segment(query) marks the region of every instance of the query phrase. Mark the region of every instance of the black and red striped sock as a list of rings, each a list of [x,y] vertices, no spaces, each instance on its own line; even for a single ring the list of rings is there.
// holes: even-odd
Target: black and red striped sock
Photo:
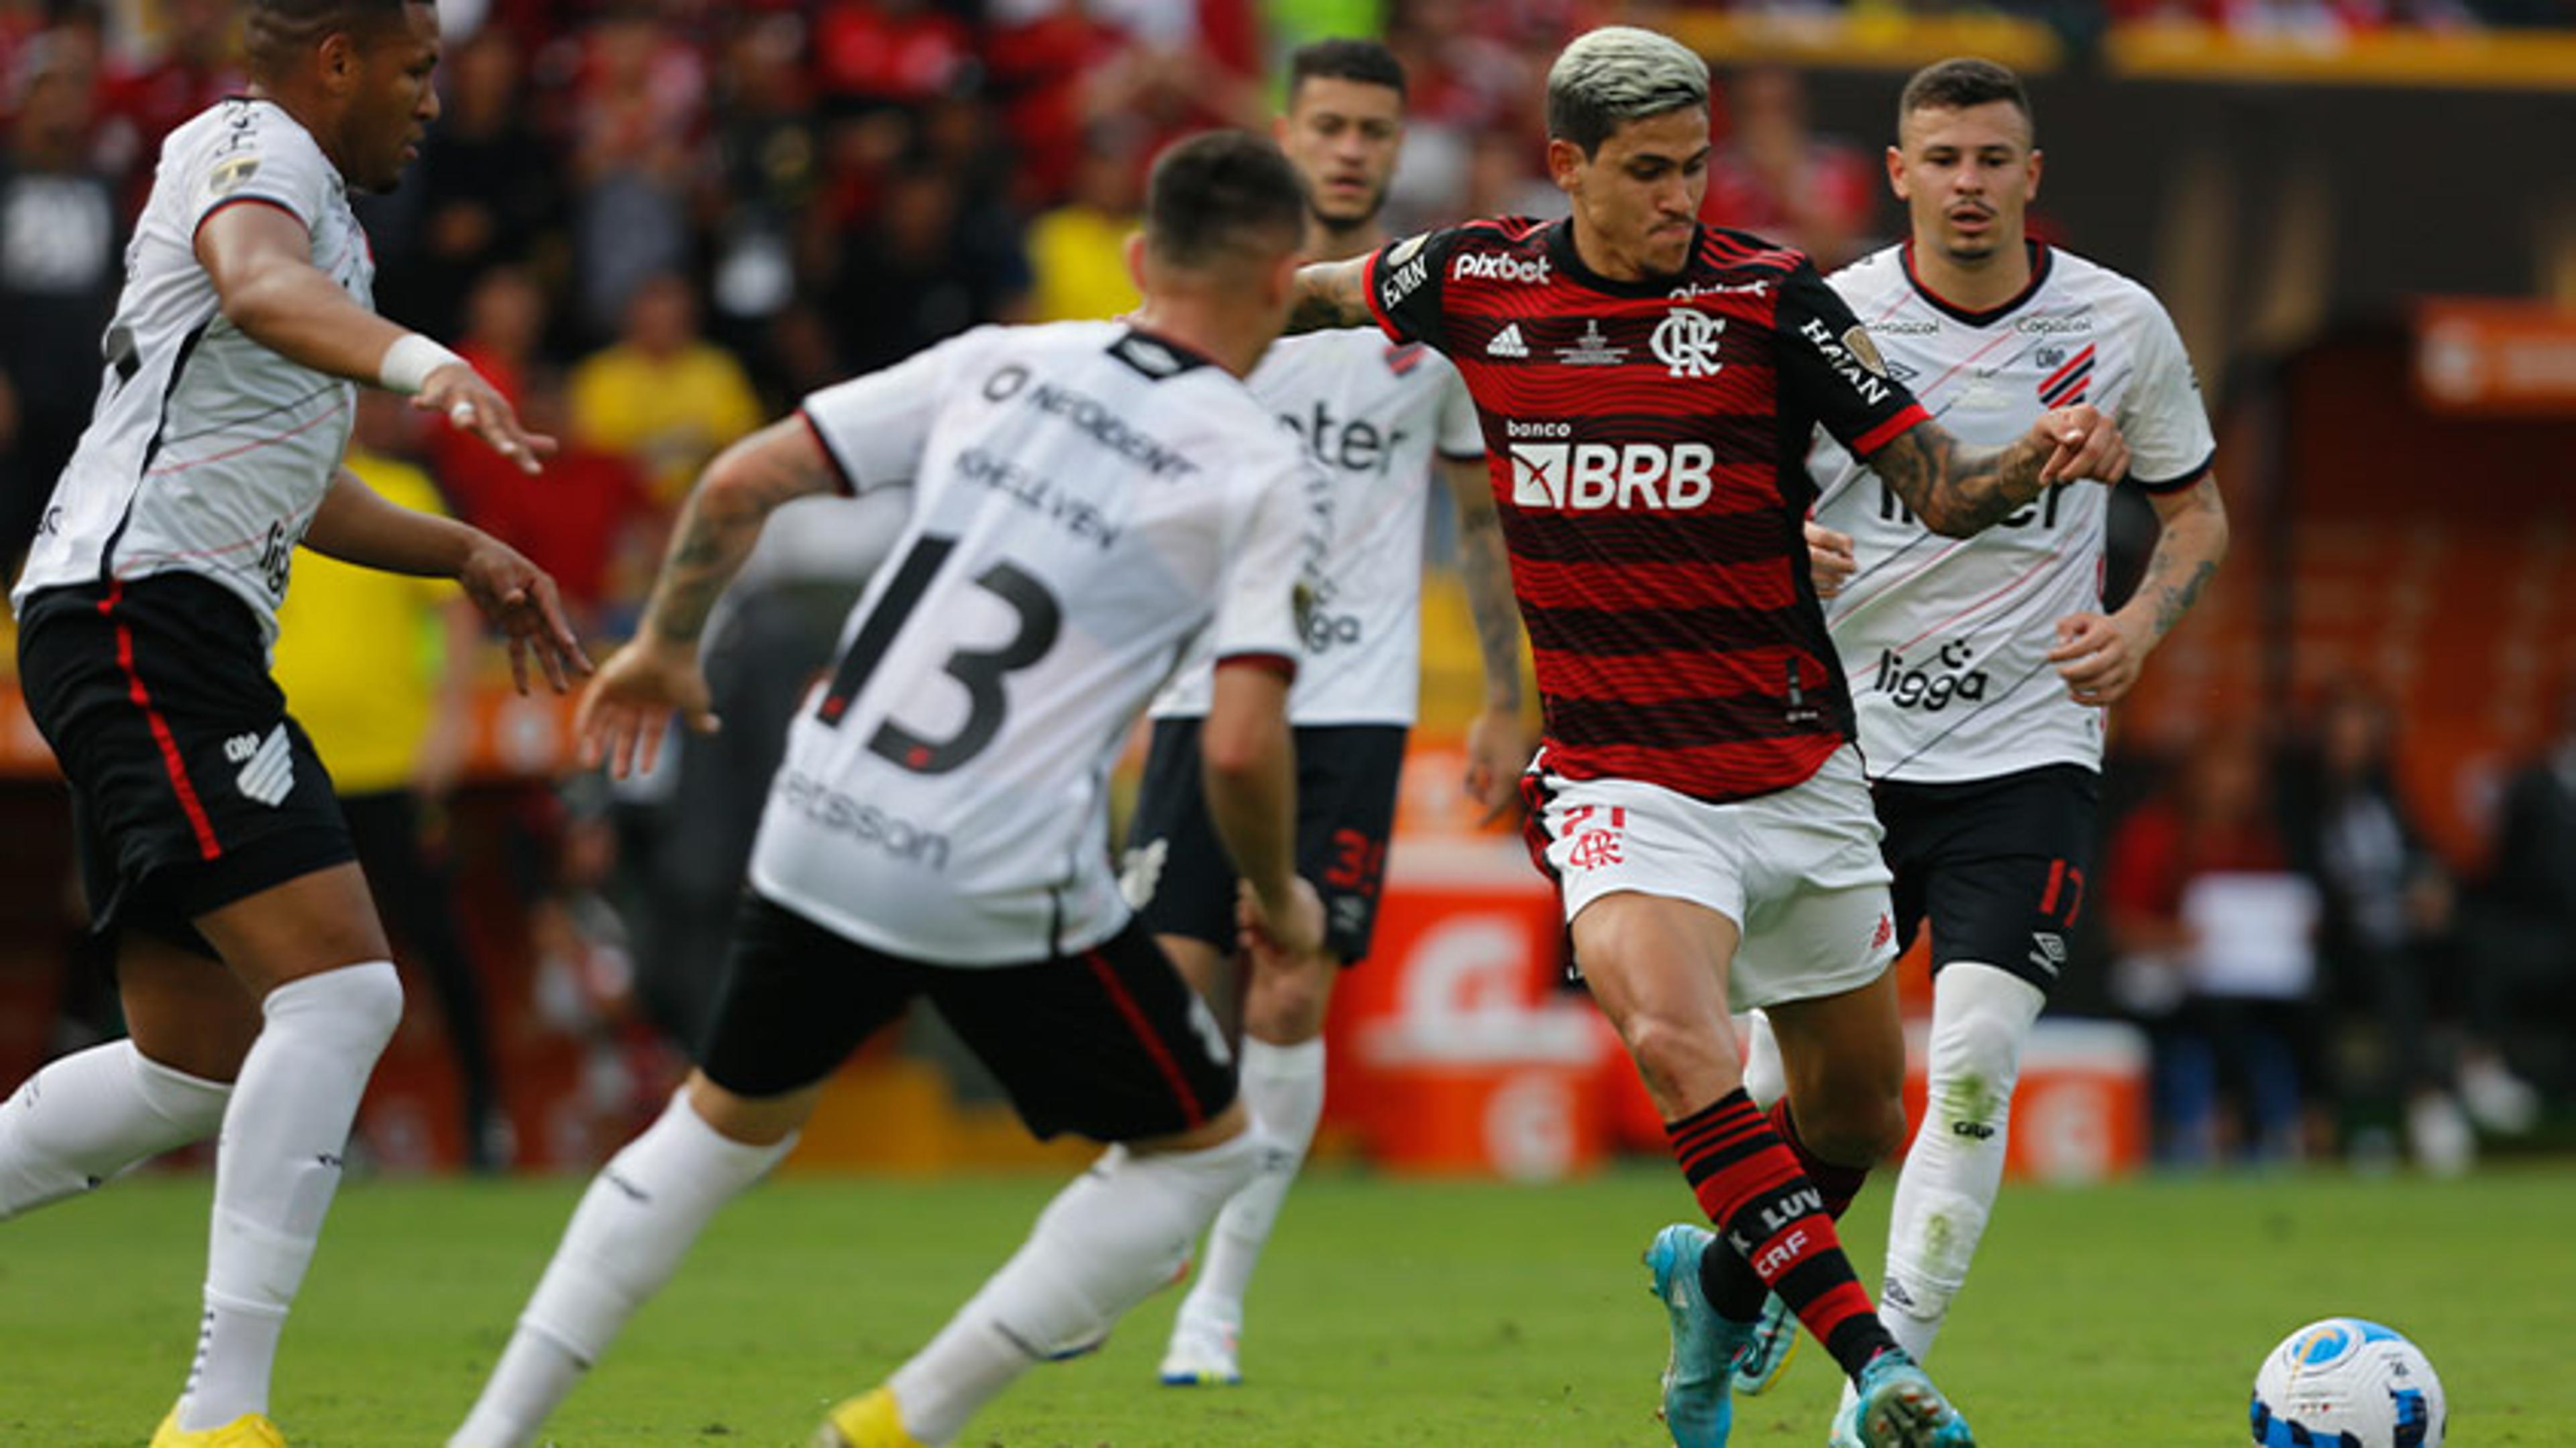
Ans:
[[[1689,1118],[1665,1124],[1668,1138],[1694,1193],[1730,1251],[1703,1257],[1702,1286],[1718,1313],[1741,1322],[1758,1315],[1765,1292],[1776,1291],[1845,1370],[1854,1377],[1878,1351],[1895,1346],[1850,1266],[1827,1208],[1827,1189],[1802,1170],[1799,1154],[1740,1088]],[[1846,1206],[1863,1173],[1830,1167],[1840,1204]]]

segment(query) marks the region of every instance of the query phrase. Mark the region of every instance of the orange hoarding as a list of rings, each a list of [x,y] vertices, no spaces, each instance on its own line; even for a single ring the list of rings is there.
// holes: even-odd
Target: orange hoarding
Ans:
[[[2576,417],[2576,309],[2518,301],[2443,300],[2420,303],[2415,316],[2413,377],[2417,395],[2430,411],[2477,416]]]

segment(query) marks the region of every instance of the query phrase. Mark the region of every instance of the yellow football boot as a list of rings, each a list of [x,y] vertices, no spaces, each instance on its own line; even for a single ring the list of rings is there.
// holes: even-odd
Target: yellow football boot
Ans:
[[[254,1413],[245,1414],[216,1428],[191,1431],[180,1428],[175,1405],[155,1431],[149,1448],[286,1448],[286,1441],[279,1429],[265,1415]]]
[[[891,1389],[881,1386],[861,1396],[849,1399],[834,1407],[812,1440],[813,1448],[928,1448],[906,1430]]]

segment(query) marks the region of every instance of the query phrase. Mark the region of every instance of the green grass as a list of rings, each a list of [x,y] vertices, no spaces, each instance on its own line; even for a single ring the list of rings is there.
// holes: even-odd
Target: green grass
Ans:
[[[2256,1363],[2276,1340],[2308,1318],[2351,1312],[2395,1323],[2425,1346],[2449,1389],[2455,1446],[2576,1443],[2576,1379],[2565,1368],[2576,1327],[2576,1169],[2508,1170],[2457,1183],[2314,1176],[2148,1181],[2092,1190],[2009,1189],[1972,1285],[1932,1364],[1990,1445],[2228,1445],[2245,1443],[2244,1405]],[[1035,1372],[976,1420],[964,1442],[1021,1445],[1650,1445],[1664,1330],[1636,1257],[1653,1229],[1690,1205],[1673,1172],[1640,1168],[1557,1189],[1418,1183],[1324,1171],[1299,1187],[1256,1288],[1243,1389],[1170,1391],[1150,1382],[1177,1293],[1150,1300],[1097,1358]],[[800,1444],[828,1402],[872,1383],[928,1335],[1016,1243],[1055,1182],[1007,1178],[932,1182],[791,1180],[761,1189],[723,1214],[679,1275],[549,1426],[565,1444]],[[281,1421],[299,1448],[441,1442],[471,1400],[567,1217],[578,1183],[463,1184],[360,1181],[344,1192],[284,1346],[276,1388]],[[139,1445],[175,1395],[192,1348],[208,1189],[202,1178],[147,1177],[0,1227],[0,1444]],[[1740,1415],[1737,1443],[1820,1445],[1836,1385],[1824,1356],[1808,1343],[1781,1388]],[[1887,1195],[1880,1186],[1854,1211],[1848,1234],[1873,1280]]]

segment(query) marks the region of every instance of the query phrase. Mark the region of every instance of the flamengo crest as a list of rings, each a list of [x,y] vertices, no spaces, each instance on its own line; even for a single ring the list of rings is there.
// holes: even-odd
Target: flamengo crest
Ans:
[[[1692,308],[1675,308],[1656,327],[1650,337],[1650,346],[1657,359],[1667,364],[1669,375],[1682,380],[1716,376],[1723,364],[1719,356],[1719,339],[1725,328],[1725,320]]]

